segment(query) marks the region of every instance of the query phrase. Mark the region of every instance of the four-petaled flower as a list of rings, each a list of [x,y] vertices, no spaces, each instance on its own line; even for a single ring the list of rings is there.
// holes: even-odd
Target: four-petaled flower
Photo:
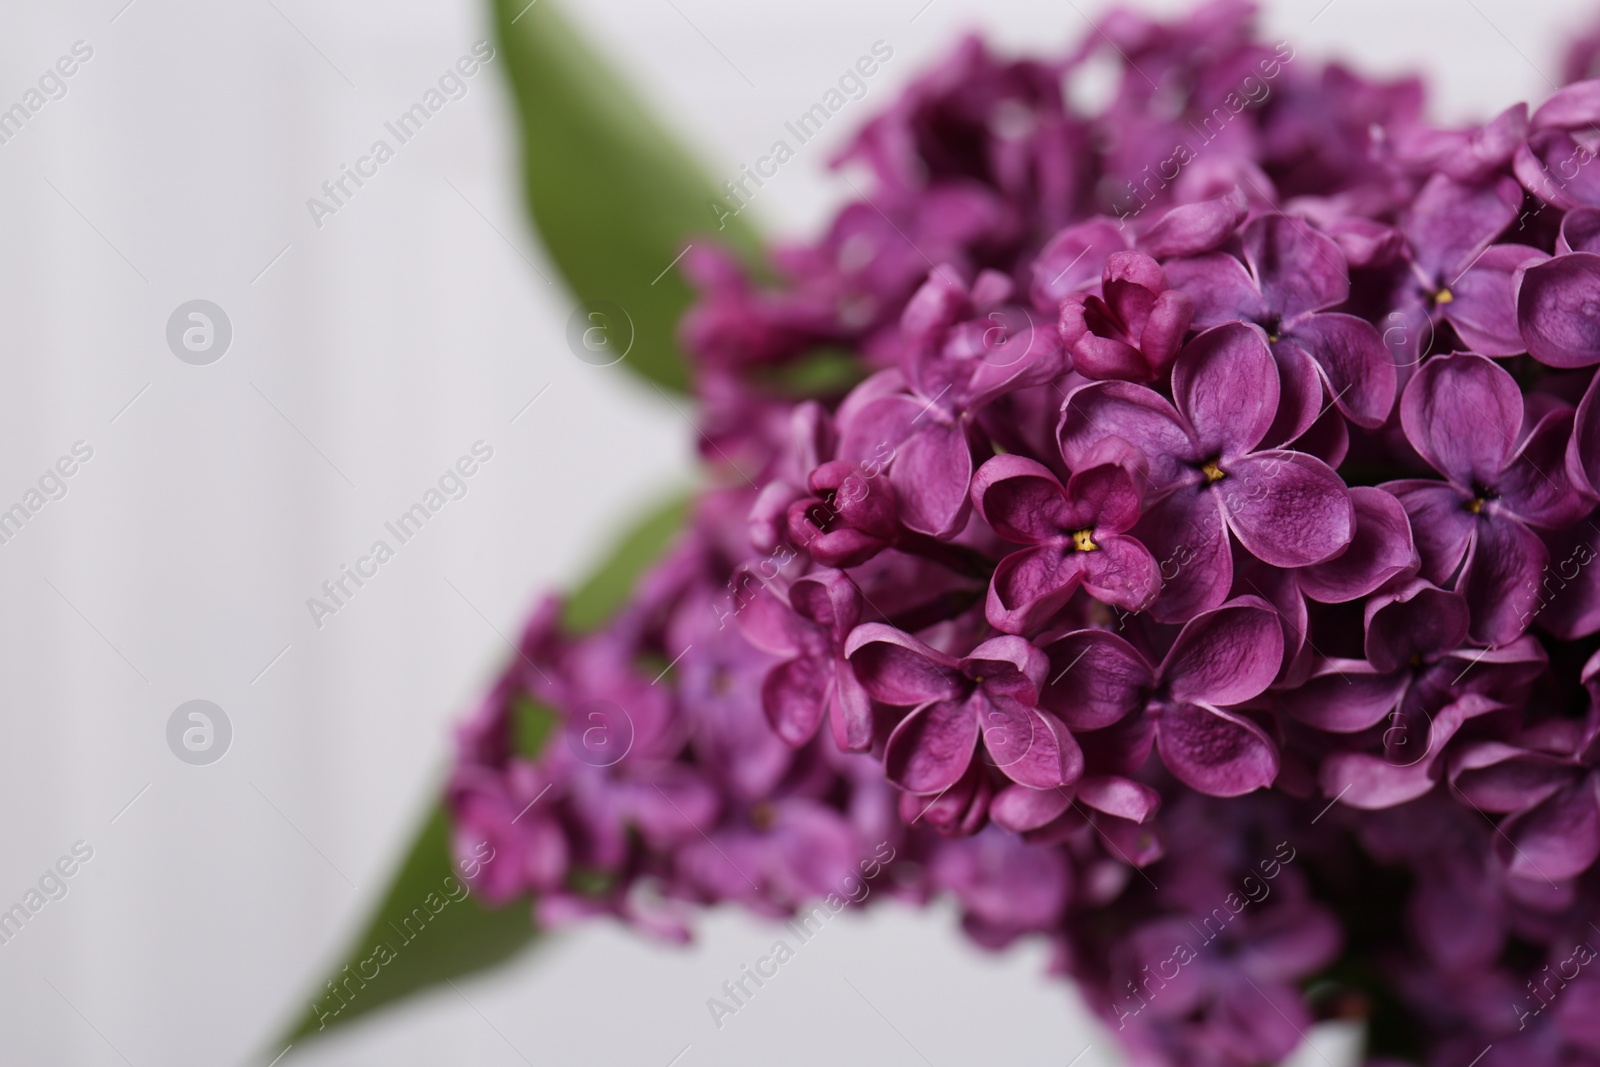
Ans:
[[[1003,455],[989,460],[975,475],[972,491],[974,504],[982,518],[1005,540],[1034,546],[1003,558],[994,572],[987,597],[986,616],[996,628],[1009,633],[1027,633],[1050,619],[1080,587],[1102,602],[1132,611],[1145,609],[1158,591],[1160,577],[1156,562],[1144,545],[1124,534],[1139,517],[1139,495],[1130,472],[1111,462],[1087,468],[1071,476],[1064,488],[1049,469],[1025,456]]]
[[[1072,784],[1083,772],[1083,756],[1071,733],[1056,716],[1037,707],[1049,664],[1045,653],[1021,637],[1008,635],[984,641],[963,658],[946,654],[891,626],[867,622],[851,633],[844,650],[866,692],[881,703],[912,708],[889,735],[883,755],[886,777],[910,793],[935,794],[954,786],[968,769],[981,743],[994,765],[1013,781],[1040,789]]]
[[[1157,500],[1133,532],[1160,560],[1165,584],[1151,611],[1159,620],[1181,622],[1222,602],[1232,585],[1233,563],[1227,530],[1255,558],[1277,567],[1302,567],[1335,557],[1350,544],[1355,526],[1351,497],[1338,475],[1321,460],[1296,451],[1257,449],[1274,421],[1279,401],[1279,374],[1260,328],[1238,322],[1210,328],[1185,347],[1173,367],[1173,403],[1148,388],[1124,382],[1094,382],[1069,393],[1059,430],[1061,454],[1070,470],[1103,457],[1117,438],[1146,458],[1148,483]]]

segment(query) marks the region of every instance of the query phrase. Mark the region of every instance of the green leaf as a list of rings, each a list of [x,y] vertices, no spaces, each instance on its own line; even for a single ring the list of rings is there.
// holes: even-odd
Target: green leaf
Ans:
[[[510,958],[536,937],[528,900],[493,909],[481,904],[475,895],[463,895],[465,886],[451,860],[447,814],[441,805],[433,810],[378,909],[326,984],[313,993],[311,1008],[278,1045],[297,1044],[405,996],[452,978],[481,970]]]
[[[432,811],[375,914],[328,979],[343,991],[343,1000],[330,993],[326,983],[312,994],[310,1009],[266,1056],[269,1060],[288,1044],[298,1044],[410,994],[509,959],[536,938],[528,900],[494,910],[483,906],[474,895],[448,902],[422,926],[413,911],[420,907],[427,911],[430,892],[437,900],[460,894],[458,872],[452,867],[448,815],[442,805]],[[658,558],[686,520],[692,495],[686,491],[651,513],[634,527],[568,601],[563,623],[574,632],[592,629],[607,621],[633,590],[643,570]],[[513,736],[519,752],[531,757],[543,749],[557,720],[554,710],[526,696],[513,707]],[[598,892],[606,886],[606,876],[593,872],[574,871],[573,886],[579,891]],[[382,942],[394,957],[384,962],[375,949]],[[376,966],[377,976],[359,981],[349,975],[371,975]]]
[[[682,390],[688,378],[674,331],[692,296],[678,272],[668,269],[688,244],[718,239],[755,262],[760,242],[743,217],[713,210],[724,201],[714,182],[652,116],[634,91],[576,34],[551,0],[494,0],[498,35],[520,116],[526,191],[533,219],[547,249],[583,309],[603,316],[589,321],[604,331],[592,335],[626,355],[622,363],[663,385]],[[626,314],[615,322],[616,307]]]
[[[527,695],[522,695],[515,702],[511,710],[512,718],[512,750],[529,761],[538,759],[560,719],[559,714],[547,705]]]
[[[610,618],[632,592],[642,572],[661,555],[673,537],[684,526],[692,496],[685,494],[674,498],[641,521],[620,541],[607,558],[567,600],[562,622],[570,632],[580,633],[595,629]]]

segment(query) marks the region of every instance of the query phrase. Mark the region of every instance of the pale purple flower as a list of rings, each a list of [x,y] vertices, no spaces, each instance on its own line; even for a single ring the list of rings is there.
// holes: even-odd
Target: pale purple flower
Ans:
[[[1125,534],[1138,519],[1140,495],[1130,472],[1110,462],[1084,469],[1071,476],[1064,488],[1048,468],[1024,456],[1002,455],[989,460],[976,474],[971,491],[978,514],[1004,539],[1034,547],[1007,555],[998,565],[989,588],[986,611],[990,623],[1004,632],[1026,633],[1047,622],[1079,588],[1104,603],[1133,611],[1142,610],[1155,596],[1161,579],[1154,559],[1143,545]]]
[[[823,720],[827,719],[834,739],[841,749],[864,750],[872,743],[871,703],[842,656],[846,638],[860,621],[863,605],[860,591],[846,573],[824,569],[794,580],[785,594],[763,586],[737,618],[742,632],[758,648],[787,658],[769,670],[762,683],[762,703],[771,727],[789,744],[798,746],[810,740]]]
[[[1227,596],[1234,575],[1228,532],[1253,556],[1276,567],[1303,567],[1331,559],[1351,544],[1355,512],[1345,485],[1323,461],[1299,452],[1259,448],[1276,416],[1279,396],[1278,370],[1259,326],[1233,322],[1207,330],[1187,346],[1173,367],[1173,403],[1148,388],[1121,382],[1092,383],[1072,391],[1065,405],[1059,435],[1062,455],[1069,469],[1076,469],[1117,438],[1145,457],[1151,497],[1157,498],[1134,531],[1160,562],[1165,586],[1151,609],[1163,621],[1183,621],[1220,603]]]
[[[1280,767],[1277,746],[1257,722],[1236,707],[1260,696],[1276,677],[1282,655],[1282,637],[1274,610],[1260,598],[1244,597],[1198,615],[1185,626],[1157,666],[1124,638],[1104,630],[1077,630],[1046,646],[1053,678],[1040,695],[1040,705],[1055,712],[1082,741],[1094,770],[1128,775],[1137,771],[1154,745],[1168,771],[1189,787],[1214,796],[1236,796],[1271,785]],[[1097,755],[1109,758],[1109,766],[1096,761]]]
[[[1452,586],[1464,594],[1472,612],[1471,636],[1489,645],[1506,645],[1526,629],[1549,553],[1533,528],[1559,528],[1582,516],[1591,507],[1573,488],[1567,476],[1566,453],[1573,411],[1557,407],[1525,427],[1523,397],[1509,373],[1485,357],[1470,354],[1431,358],[1407,386],[1401,405],[1401,422],[1411,446],[1448,481],[1404,480],[1385,485],[1407,509],[1422,559],[1422,575],[1436,585]]]
[[[846,654],[865,690],[879,702],[912,709],[890,733],[883,755],[886,777],[910,793],[935,794],[954,786],[968,770],[981,744],[988,759],[1011,780],[1037,788],[1050,788],[1073,783],[1083,772],[1083,756],[1071,733],[1056,716],[1037,707],[1048,664],[1046,655],[1020,636],[1002,636],[983,642],[962,658],[946,654],[903,632],[882,624],[868,623],[856,628],[846,644]]]
[[[1393,404],[1397,378],[1393,362],[1376,329],[1362,318],[1330,310],[1349,298],[1350,285],[1345,257],[1336,243],[1303,220],[1273,213],[1248,222],[1241,234],[1243,261],[1225,253],[1169,261],[1165,267],[1172,285],[1195,299],[1195,325],[1202,328],[1239,320],[1258,324],[1267,334],[1284,383],[1278,413],[1266,439],[1281,445],[1305,433],[1329,401],[1349,420],[1369,428],[1383,423]]]

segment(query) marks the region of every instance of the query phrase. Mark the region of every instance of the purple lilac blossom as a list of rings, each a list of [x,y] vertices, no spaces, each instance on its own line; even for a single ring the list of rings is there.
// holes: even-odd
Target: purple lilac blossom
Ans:
[[[688,937],[691,907],[727,901],[772,917],[836,898],[953,899],[968,935],[988,947],[1041,938],[1139,1065],[1253,1067],[1285,1057],[1317,1019],[1369,1018],[1371,1067],[1592,1067],[1600,1062],[1600,651],[1600,115],[1596,32],[1576,34],[1566,89],[1460,128],[1429,125],[1419,79],[1375,80],[1259,37],[1245,0],[1216,0],[1172,21],[1116,10],[1056,54],[1010,58],[971,37],[889,103],[837,157],[868,171],[817,239],[780,245],[759,271],[699,239],[681,269],[700,295],[682,324],[708,471],[685,528],[609,622],[580,634],[543,602],[478,712],[462,726],[447,792],[455,850],[487,904],[523,903],[543,926],[606,914],[660,938]],[[822,348],[851,355],[854,387],[778,388]],[[1108,101],[1086,109],[1076,84],[1103,63],[1116,70]]]

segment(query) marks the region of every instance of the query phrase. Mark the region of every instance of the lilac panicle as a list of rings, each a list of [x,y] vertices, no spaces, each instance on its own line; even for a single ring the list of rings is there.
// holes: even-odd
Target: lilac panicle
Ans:
[[[462,726],[448,792],[455,855],[487,903],[528,902],[546,926],[607,914],[660,937],[685,938],[692,907],[729,900],[767,916],[884,897],[954,900],[968,935],[989,948],[1039,937],[1139,1064],[1247,1067],[1280,1060],[1319,1018],[1372,1017],[1372,1065],[1600,1064],[1600,710],[1600,297],[1600,33],[1576,33],[1566,89],[1460,128],[1429,125],[1420,79],[1375,80],[1259,37],[1245,0],[1215,0],[1170,21],[1118,9],[1058,53],[1013,59],[970,37],[879,111],[837,159],[867,171],[816,239],[778,246],[760,272],[698,239],[681,267],[699,296],[679,328],[690,361],[706,475],[683,531],[604,626],[574,633],[545,602],[477,713]],[[820,351],[846,355],[851,373],[826,385],[799,386]],[[1097,106],[1078,102],[1105,64],[1117,74]]]

